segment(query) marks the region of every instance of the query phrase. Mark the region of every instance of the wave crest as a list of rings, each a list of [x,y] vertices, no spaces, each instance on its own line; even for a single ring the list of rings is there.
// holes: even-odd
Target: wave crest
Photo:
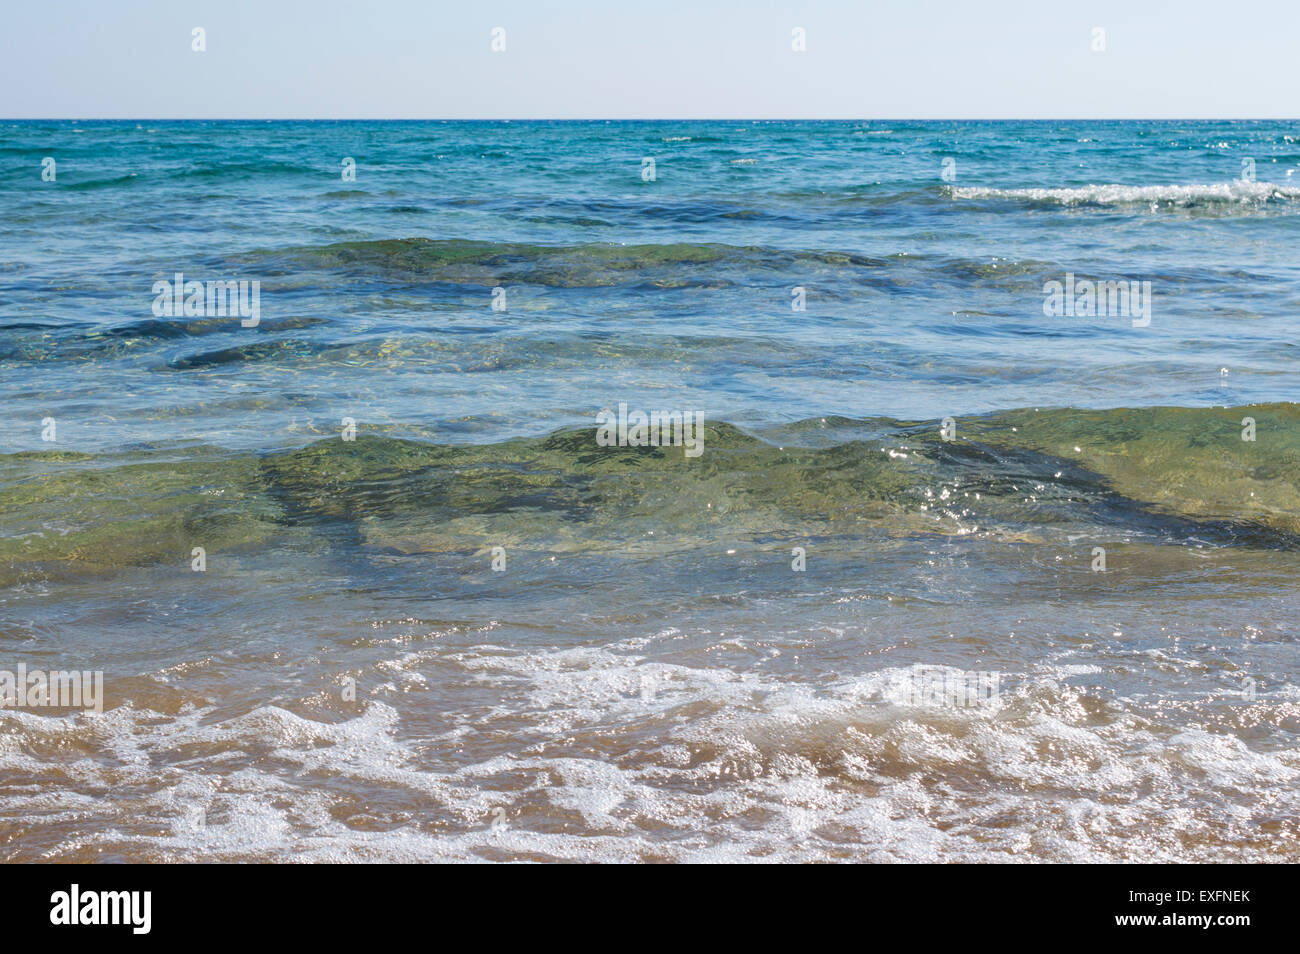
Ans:
[[[1166,204],[1176,207],[1234,204],[1257,206],[1271,201],[1286,202],[1300,199],[1300,186],[1286,186],[1268,182],[1235,180],[1221,183],[1177,185],[1145,185],[1095,184],[1077,187],[999,189],[990,187],[948,187],[950,198],[971,200],[992,199],[1020,200],[1036,204],[1067,206],[1119,206],[1145,204]]]

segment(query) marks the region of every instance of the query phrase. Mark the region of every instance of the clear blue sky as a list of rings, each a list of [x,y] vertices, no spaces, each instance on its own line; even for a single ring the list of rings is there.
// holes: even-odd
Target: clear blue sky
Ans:
[[[808,0],[801,2],[718,0],[456,0],[210,0],[65,0],[60,3],[13,1],[0,14],[0,117],[255,118],[773,118],[1294,117],[1300,115],[1300,2],[1109,0]],[[807,30],[807,53],[791,51],[792,28]],[[491,30],[506,28],[506,52],[491,52]],[[207,52],[191,51],[193,27],[206,29]],[[1091,51],[1093,27],[1106,29],[1107,52]]]

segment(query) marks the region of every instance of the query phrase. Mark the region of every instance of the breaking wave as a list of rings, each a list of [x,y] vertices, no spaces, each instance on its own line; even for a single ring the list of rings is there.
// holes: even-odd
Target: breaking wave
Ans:
[[[1036,204],[1062,206],[1107,206],[1152,205],[1170,207],[1260,206],[1271,202],[1289,204],[1300,197],[1300,184],[1293,186],[1257,181],[1232,181],[1208,184],[1134,186],[1114,184],[1099,184],[1076,187],[1002,189],[986,187],[949,187],[952,198],[966,200],[1002,199],[1023,201]]]

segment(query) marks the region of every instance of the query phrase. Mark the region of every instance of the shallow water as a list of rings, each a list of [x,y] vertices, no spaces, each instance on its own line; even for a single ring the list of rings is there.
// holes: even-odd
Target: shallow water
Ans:
[[[10,422],[0,446],[0,668],[103,670],[104,712],[0,707],[0,856],[10,860],[721,860],[1298,861],[1300,421],[1296,334],[1300,131],[1285,123],[7,123],[0,125],[0,393]],[[1150,319],[1045,316],[1044,283],[1065,278],[1151,282]],[[154,282],[186,279],[260,281],[260,325],[246,329],[235,315],[155,315]],[[703,413],[700,448],[602,446],[597,414],[618,407]],[[918,692],[918,667],[956,679],[996,673],[997,692],[968,706]],[[340,180],[342,157],[357,159],[356,182]],[[57,158],[57,180],[41,181],[42,157]]]

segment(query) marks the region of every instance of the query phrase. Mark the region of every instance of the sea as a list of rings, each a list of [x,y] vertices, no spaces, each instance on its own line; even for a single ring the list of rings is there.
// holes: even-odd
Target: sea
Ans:
[[[1300,837],[1300,123],[1271,121],[3,121],[0,134],[0,859],[13,862],[1298,862]]]

